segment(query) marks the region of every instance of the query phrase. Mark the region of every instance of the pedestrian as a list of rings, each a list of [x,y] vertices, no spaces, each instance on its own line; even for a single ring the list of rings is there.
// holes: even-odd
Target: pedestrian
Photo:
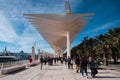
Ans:
[[[65,58],[65,65],[67,65],[67,58]]]
[[[56,61],[57,59],[58,58],[54,57],[54,62],[56,65]]]
[[[76,72],[77,74],[80,68],[80,60],[79,56],[76,56],[75,62],[76,66]]]
[[[74,65],[73,59],[71,59],[71,69],[73,69],[73,63]]]
[[[60,62],[61,60],[61,64],[63,64],[63,57],[61,57]]]
[[[68,69],[70,69],[71,65],[71,59],[68,55],[67,63],[68,61]]]
[[[40,62],[41,66],[40,64],[41,71],[42,69],[44,60],[42,56],[41,55]]]
[[[87,64],[88,64],[87,58],[84,57],[81,61],[81,69],[82,75],[83,77],[88,76],[87,68]]]
[[[47,58],[45,56],[44,60],[44,64],[45,66],[47,62]]]
[[[31,65],[32,61],[33,61],[31,55],[29,58],[29,62]]]
[[[89,60],[88,58],[90,67],[91,72],[91,76],[94,77],[95,77],[95,76],[98,72],[96,68],[95,67],[95,62],[92,57],[89,57]]]

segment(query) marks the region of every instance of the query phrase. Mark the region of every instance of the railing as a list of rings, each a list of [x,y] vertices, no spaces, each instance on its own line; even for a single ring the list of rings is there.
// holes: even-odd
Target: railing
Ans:
[[[27,60],[21,60],[21,61],[9,62],[4,62],[0,63],[0,69],[10,67],[20,65],[24,64],[28,64],[30,62]]]

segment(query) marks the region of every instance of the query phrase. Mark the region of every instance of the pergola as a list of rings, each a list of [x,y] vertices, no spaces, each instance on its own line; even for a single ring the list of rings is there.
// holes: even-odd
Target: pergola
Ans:
[[[41,35],[46,39],[49,44],[55,51],[56,54],[57,52],[59,56],[63,54],[63,52],[67,47],[67,57],[70,56],[71,56],[70,51],[70,45],[73,40],[75,37],[86,24],[90,19],[91,18],[86,18],[92,16],[92,14],[71,14],[70,11],[70,5],[68,1],[67,0],[65,4],[66,8],[66,14],[24,14],[28,20],[28,21],[32,23],[32,24]]]

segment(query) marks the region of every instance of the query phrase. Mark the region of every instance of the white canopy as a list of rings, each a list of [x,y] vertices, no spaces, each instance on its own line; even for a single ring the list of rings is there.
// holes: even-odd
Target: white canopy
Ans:
[[[33,25],[43,37],[47,40],[49,44],[53,47],[53,45],[60,48],[60,49],[65,50],[66,46],[66,32],[70,32],[70,42],[72,42],[72,41],[75,37],[85,25],[88,21],[90,19],[83,19],[87,16],[90,16],[90,14],[23,14],[28,17],[27,18]]]
[[[29,22],[33,23],[32,24],[36,29],[48,42],[52,48],[56,47],[64,51],[66,49],[67,45],[66,46],[67,42],[66,37],[67,36],[67,32],[71,33],[70,34],[70,43],[72,42],[75,37],[86,24],[89,21],[90,17],[92,14],[24,14],[29,21]]]

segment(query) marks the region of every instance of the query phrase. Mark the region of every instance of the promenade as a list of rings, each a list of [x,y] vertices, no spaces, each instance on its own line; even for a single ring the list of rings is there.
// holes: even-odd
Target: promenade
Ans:
[[[34,66],[35,67],[30,67],[24,70],[17,72],[9,74],[3,75],[4,74],[0,74],[0,80],[120,80],[120,72],[115,71],[111,70],[106,70],[108,69],[103,70],[99,70],[99,72],[96,76],[95,78],[91,78],[90,75],[90,70],[88,70],[88,75],[89,73],[88,79],[87,77],[83,77],[82,78],[81,73],[76,73],[75,71],[75,67],[74,65],[74,69],[67,69],[67,65],[58,63],[59,64],[51,65],[53,66],[45,65],[43,66],[43,70],[40,70],[40,65]]]

